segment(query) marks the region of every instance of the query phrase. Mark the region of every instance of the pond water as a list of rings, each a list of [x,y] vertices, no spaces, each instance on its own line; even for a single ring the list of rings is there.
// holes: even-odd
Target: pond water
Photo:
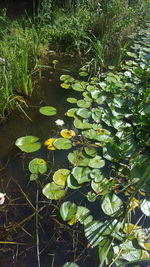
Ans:
[[[28,162],[35,157],[41,157],[49,160],[49,174],[58,168],[68,166],[68,162],[65,156],[68,152],[57,151],[48,153],[45,147],[36,152],[26,155],[14,146],[15,140],[19,137],[27,135],[34,135],[39,137],[41,142],[50,137],[54,136],[62,127],[55,125],[55,120],[60,119],[64,120],[66,128],[68,127],[72,128],[71,120],[66,119],[65,112],[69,106],[66,101],[66,97],[70,96],[70,92],[61,88],[59,78],[62,73],[75,75],[80,63],[73,60],[64,60],[57,65],[55,70],[51,68],[43,72],[39,90],[29,101],[29,108],[24,109],[32,121],[28,120],[23,113],[15,112],[0,128],[0,191],[6,193],[7,197],[4,205],[0,207],[0,252],[0,266],[5,267],[30,267],[37,266],[46,267],[50,266],[55,267],[60,267],[67,261],[75,261],[82,267],[98,266],[98,262],[96,256],[96,251],[87,248],[87,243],[82,234],[81,228],[72,229],[64,224],[59,216],[58,207],[60,203],[53,201],[48,201],[41,193],[41,184],[46,184],[50,177],[45,177],[41,182],[29,182]],[[51,105],[57,108],[57,115],[53,117],[47,117],[40,114],[38,110],[41,105]],[[75,196],[74,194],[68,197],[77,200],[82,203],[83,195],[78,191]],[[39,210],[38,214],[35,209]],[[4,244],[1,242],[8,242]]]

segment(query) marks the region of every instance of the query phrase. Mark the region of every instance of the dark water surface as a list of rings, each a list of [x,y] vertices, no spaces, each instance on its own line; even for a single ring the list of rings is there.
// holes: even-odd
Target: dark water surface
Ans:
[[[48,69],[43,75],[38,92],[30,101],[29,108],[25,110],[27,114],[32,120],[31,122],[23,113],[17,112],[11,116],[4,124],[0,126],[0,192],[5,192],[7,197],[4,205],[0,207],[0,242],[14,242],[17,244],[0,244],[0,267],[46,267],[50,266],[55,267],[60,267],[67,261],[76,261],[81,267],[98,267],[98,262],[96,258],[96,251],[86,248],[87,243],[78,226],[74,230],[63,223],[59,215],[58,207],[59,203],[48,201],[41,193],[41,186],[50,181],[50,177],[43,177],[39,183],[33,182],[29,182],[28,164],[31,159],[35,157],[40,157],[47,159],[48,154],[46,148],[42,147],[39,151],[25,155],[14,145],[16,138],[27,135],[34,135],[39,137],[41,142],[50,137],[56,136],[62,127],[56,126],[55,121],[62,118],[65,122],[65,128],[72,128],[71,120],[68,120],[64,114],[70,105],[66,103],[66,98],[71,95],[70,91],[61,88],[59,78],[61,74],[71,74],[75,75],[79,65],[78,62],[71,60],[65,60],[58,64],[56,70],[52,69]],[[68,152],[56,151],[50,153],[48,158],[49,162],[49,174],[61,167],[68,167],[67,156]],[[40,114],[38,110],[41,105],[51,105],[56,107],[58,111],[57,115],[53,117],[47,117]],[[79,192],[68,197],[82,204],[83,195]],[[37,254],[37,248],[39,248],[40,266],[39,264]],[[36,208],[41,210],[36,217]],[[39,245],[37,242],[37,233],[39,237]]]

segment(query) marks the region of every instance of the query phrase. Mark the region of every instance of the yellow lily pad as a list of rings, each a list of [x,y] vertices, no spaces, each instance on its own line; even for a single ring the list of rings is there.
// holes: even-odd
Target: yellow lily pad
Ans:
[[[47,149],[51,150],[55,150],[57,149],[53,146],[53,142],[57,139],[55,138],[50,138],[48,139],[44,142],[45,147],[46,145],[47,147]]]
[[[62,129],[60,133],[62,137],[70,139],[71,138],[75,136],[76,134],[73,130],[63,129],[63,131]]]

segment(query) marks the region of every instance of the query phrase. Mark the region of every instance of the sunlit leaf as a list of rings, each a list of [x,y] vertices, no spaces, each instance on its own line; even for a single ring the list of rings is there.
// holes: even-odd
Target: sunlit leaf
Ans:
[[[84,148],[84,150],[86,153],[88,155],[92,157],[95,157],[97,153],[97,150],[93,147],[88,146]]]
[[[56,150],[56,149],[53,144],[53,142],[57,139],[55,138],[50,138],[48,139],[44,142],[45,147],[46,145],[47,147],[47,149],[50,150]]]
[[[74,150],[74,151],[69,153],[68,156],[68,160],[75,166],[88,166],[89,162],[90,158],[89,160],[89,157],[86,156],[86,153],[84,156],[83,152],[82,152],[78,150]]]
[[[43,174],[47,171],[47,165],[46,161],[40,158],[33,158],[35,159],[31,160],[28,167],[30,172],[36,174],[40,173]]]
[[[141,202],[140,206],[141,210],[146,216],[150,217],[150,200],[145,199],[144,198]]]
[[[39,111],[40,113],[47,116],[51,116],[56,115],[57,111],[55,110],[57,109],[51,106],[44,106],[40,108]]]
[[[93,220],[93,218],[90,214],[90,212],[88,208],[82,206],[78,206],[77,209],[76,215],[76,219],[82,224],[86,225],[87,224]]]
[[[56,184],[61,186],[64,187],[66,183],[66,180],[69,174],[70,174],[70,170],[66,169],[60,169],[56,171],[53,176],[53,180]]]
[[[63,129],[63,131],[62,129],[60,133],[62,137],[70,139],[71,138],[75,136],[76,134],[73,130]]]
[[[130,262],[131,261],[138,260],[140,259],[142,254],[142,250],[136,247],[138,246],[135,243],[135,242],[129,240],[129,241],[126,242],[121,245],[122,249],[123,248],[121,256],[125,259]]]
[[[53,143],[53,144],[57,149],[62,150],[60,149],[66,150],[71,148],[72,147],[72,143],[69,139],[63,138],[60,138],[56,139]]]
[[[88,74],[87,72],[79,72],[79,74],[81,77],[85,77],[89,75]]]
[[[79,267],[79,265],[75,264],[77,263],[71,262],[67,262],[61,267]]]
[[[73,176],[74,175],[69,175],[67,179],[67,184],[68,188],[73,189],[79,189],[81,186]]]
[[[120,215],[123,211],[123,204],[122,200],[116,195],[114,194],[112,195],[108,194],[106,195],[105,195],[102,201],[101,207],[104,213],[107,215],[114,217],[120,216]]]
[[[75,80],[72,76],[68,75],[61,75],[60,78],[61,81],[69,82],[73,82]]]
[[[102,159],[100,156],[96,155],[94,158],[90,159],[88,166],[92,168],[103,168],[105,165],[105,161],[103,160]]]
[[[61,198],[65,195],[66,191],[64,190],[62,186],[57,185],[53,182],[46,184],[43,189],[42,192],[47,198],[53,200],[57,200]]]
[[[77,115],[81,117],[86,119],[90,117],[91,115],[91,111],[90,111],[86,108],[79,108],[76,113]]]
[[[78,129],[87,129],[92,128],[92,124],[88,123],[87,121],[83,121],[77,118],[75,118],[74,122],[74,126]]]
[[[97,193],[99,195],[104,195],[110,192],[111,190],[109,183],[109,180],[105,178],[99,182],[96,182],[92,180],[91,185],[91,186],[95,193]]]
[[[73,168],[73,169],[71,173],[72,173],[72,174],[79,184],[86,183],[84,182],[89,182],[91,180],[89,175],[90,173],[90,168],[86,167],[77,167]]]
[[[77,99],[75,98],[73,98],[69,97],[68,99],[67,97],[67,102],[72,103],[77,103]]]
[[[23,152],[25,152],[29,153],[34,152],[40,149],[41,147],[41,143],[36,141],[40,140],[39,139],[38,137],[32,136],[24,136],[26,137],[21,137],[16,140],[15,145],[19,147]]]
[[[77,102],[77,106],[81,108],[89,108],[91,106],[91,102],[86,101],[82,99],[83,100],[78,100]]]
[[[75,218],[77,210],[77,208],[76,204],[73,203],[69,201],[65,202],[61,205],[60,210],[60,214],[61,216],[64,221],[68,221],[72,219],[73,218]]]

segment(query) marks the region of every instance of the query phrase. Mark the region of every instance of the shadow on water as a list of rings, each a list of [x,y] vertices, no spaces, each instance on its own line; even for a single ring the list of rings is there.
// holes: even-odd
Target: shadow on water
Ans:
[[[1,243],[0,250],[0,267],[34,267],[39,266],[37,254],[37,249],[39,248],[41,267],[60,267],[67,261],[75,261],[82,267],[98,266],[98,262],[96,256],[96,252],[86,247],[87,243],[78,226],[72,228],[63,223],[59,215],[59,210],[60,202],[52,201],[48,201],[41,193],[41,186],[50,181],[49,177],[51,173],[59,168],[68,166],[67,157],[65,156],[69,152],[55,151],[48,154],[46,148],[42,148],[37,152],[26,155],[14,146],[16,138],[27,135],[34,135],[39,137],[41,142],[48,138],[58,134],[61,128],[55,124],[55,120],[62,119],[65,121],[65,127],[72,127],[71,122],[67,120],[64,114],[68,107],[66,99],[71,93],[61,88],[59,78],[61,74],[71,74],[75,75],[79,65],[78,62],[71,60],[65,60],[58,64],[56,69],[48,69],[43,75],[38,93],[31,99],[29,105],[31,107],[25,110],[32,121],[28,120],[23,113],[15,112],[0,128],[0,192],[6,192],[7,196],[5,204],[0,207],[0,242],[5,242],[5,244]],[[40,177],[39,182],[29,182],[28,162],[36,156],[49,160],[49,176]],[[38,110],[41,105],[51,105],[56,107],[59,113],[54,117],[47,117],[40,114]],[[72,195],[73,200],[77,198],[82,203],[83,195],[78,191],[76,196]]]

